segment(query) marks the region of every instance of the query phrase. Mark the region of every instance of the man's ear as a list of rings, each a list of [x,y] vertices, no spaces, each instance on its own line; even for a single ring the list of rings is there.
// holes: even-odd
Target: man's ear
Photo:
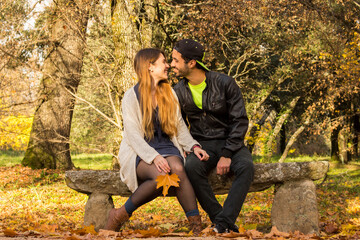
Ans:
[[[188,64],[189,68],[195,68],[196,64],[196,60],[193,59],[189,61]]]

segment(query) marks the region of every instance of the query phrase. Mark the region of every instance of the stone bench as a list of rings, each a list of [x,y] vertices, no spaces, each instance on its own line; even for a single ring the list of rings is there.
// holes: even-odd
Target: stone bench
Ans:
[[[279,230],[285,232],[293,232],[297,230],[305,234],[315,233],[319,233],[319,220],[316,195],[316,188],[313,181],[323,179],[326,175],[329,168],[329,163],[325,161],[316,161],[312,162],[271,163],[267,164],[255,164],[255,173],[253,182],[250,188],[250,192],[259,192],[275,185],[275,195],[273,201],[271,213],[271,223]],[[123,182],[121,182],[119,172],[114,170],[76,170],[74,171],[67,171],[65,175],[67,185],[71,188],[79,192],[90,195],[85,207],[84,225],[88,226],[92,224],[98,230],[104,227],[107,219],[108,212],[114,207],[112,195],[129,196],[132,194]],[[218,176],[214,171],[209,174],[209,179],[215,194],[227,194],[231,185],[232,176]]]

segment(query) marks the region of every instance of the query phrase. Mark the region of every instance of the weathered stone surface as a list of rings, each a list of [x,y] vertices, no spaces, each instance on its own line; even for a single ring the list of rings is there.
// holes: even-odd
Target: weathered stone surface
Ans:
[[[127,187],[120,179],[120,175],[119,171],[115,170],[81,170],[77,171],[66,171],[65,178],[67,185],[71,188],[79,192],[89,194],[93,192],[105,193],[113,195],[117,195],[130,196],[130,192]]]
[[[283,232],[293,232],[297,230],[305,234],[319,233],[319,221],[316,196],[316,189],[313,181],[305,179],[291,182],[287,182],[281,185],[276,191],[272,207],[271,218],[272,225],[277,227],[277,229]]]
[[[88,200],[85,206],[84,223],[85,227],[86,226],[94,225],[96,231],[97,231],[104,228],[107,221],[108,214],[111,209],[115,207],[114,206],[112,198],[110,195],[101,193],[100,193],[95,192],[90,195]]]
[[[318,180],[324,178],[329,168],[329,163],[326,161],[315,161],[311,162],[301,162],[279,163],[259,164],[255,164],[255,168],[254,179],[250,188],[249,192],[255,192],[264,190],[270,187],[275,184],[284,182],[297,180],[301,179],[305,179]],[[209,180],[212,186],[215,193],[220,194],[226,194],[231,186],[232,181],[232,177],[224,177],[217,175],[214,170],[210,175]]]
[[[261,191],[277,183],[278,188],[274,200],[272,212],[272,224],[276,226],[281,231],[287,232],[299,230],[304,233],[311,233],[318,232],[318,215],[316,197],[315,186],[312,180],[318,180],[324,178],[329,168],[329,163],[324,161],[319,162],[285,163],[260,164],[256,164],[255,167],[254,179],[250,189],[251,192]],[[109,212],[114,206],[111,195],[130,196],[130,192],[125,184],[120,181],[119,171],[105,170],[82,170],[78,171],[66,171],[66,182],[69,187],[79,192],[89,194],[89,198],[85,208],[84,225],[94,225],[97,231],[105,226]],[[233,176],[218,176],[214,170],[209,176],[210,182],[216,194],[223,194],[228,193],[232,180]]]
[[[273,184],[302,179],[318,180],[324,178],[329,168],[329,163],[325,161],[320,161],[316,162],[303,162],[281,163],[259,164],[255,164],[255,171],[254,180],[250,188],[250,192],[261,191],[273,185]],[[121,182],[119,172],[110,170],[82,170],[78,171],[66,171],[66,182],[69,187],[79,192],[86,193],[88,194],[93,192],[106,193],[112,195],[130,196],[130,192],[125,184]],[[232,176],[218,176],[215,171],[210,173],[209,180],[216,194],[226,194],[231,186],[232,180]]]

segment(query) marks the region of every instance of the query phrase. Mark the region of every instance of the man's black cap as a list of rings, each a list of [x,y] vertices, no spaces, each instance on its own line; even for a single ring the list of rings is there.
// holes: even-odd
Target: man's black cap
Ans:
[[[176,43],[174,49],[180,53],[182,54],[182,56],[192,60],[196,60],[196,61],[204,70],[209,71],[209,69],[204,65],[203,61],[205,54],[205,50],[203,46],[199,43],[191,39],[184,39],[177,42]]]

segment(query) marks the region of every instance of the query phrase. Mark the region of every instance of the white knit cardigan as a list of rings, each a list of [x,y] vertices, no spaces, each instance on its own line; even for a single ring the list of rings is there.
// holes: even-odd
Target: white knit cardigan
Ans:
[[[123,138],[120,147],[118,158],[120,166],[120,175],[121,179],[128,187],[131,192],[133,192],[137,189],[138,185],[136,173],[136,157],[137,155],[148,164],[151,164],[155,158],[159,153],[144,140],[144,132],[142,129],[142,116],[139,103],[135,91],[133,87],[126,92],[122,100],[122,111],[124,131],[123,132]],[[177,111],[178,131],[178,135],[170,139],[179,150],[182,155],[185,149],[188,153],[194,145],[199,143],[193,139],[189,131],[182,118],[179,107]],[[173,93],[177,99],[175,92],[173,92]]]

